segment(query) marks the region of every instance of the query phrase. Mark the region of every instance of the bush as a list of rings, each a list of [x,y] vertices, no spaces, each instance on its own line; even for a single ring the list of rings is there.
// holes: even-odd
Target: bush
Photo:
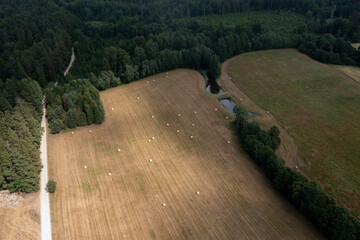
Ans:
[[[49,180],[47,184],[47,188],[48,192],[53,193],[56,191],[56,187],[57,183],[53,180]]]

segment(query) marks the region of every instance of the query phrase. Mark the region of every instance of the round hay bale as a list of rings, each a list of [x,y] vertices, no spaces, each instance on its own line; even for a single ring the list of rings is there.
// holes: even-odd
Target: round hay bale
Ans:
[[[88,166],[84,166],[84,169],[88,168],[86,167]]]
[[[112,175],[109,171],[108,175],[111,176]]]
[[[165,124],[168,126],[169,126],[169,123]]]
[[[89,130],[89,133],[92,133],[92,130]]]
[[[267,115],[268,114],[271,112],[267,111]]]
[[[155,79],[151,80],[154,82],[155,82]]]
[[[177,133],[179,133],[179,130],[177,130]]]
[[[215,111],[217,111],[217,108],[215,108]]]
[[[230,79],[231,81],[231,76]]]
[[[149,81],[146,82],[149,83]]]
[[[162,206],[165,207],[166,207],[166,203],[162,203]]]
[[[116,150],[119,152],[122,150],[118,149]]]
[[[148,142],[150,143],[151,141],[149,138]]]
[[[168,72],[165,73],[168,74]]]
[[[154,116],[151,117],[154,118]]]
[[[241,99],[240,97],[240,101],[243,101],[242,97]]]
[[[178,116],[180,117],[181,115],[179,112]]]
[[[195,126],[194,122],[192,125],[193,126]]]
[[[154,137],[150,138],[154,140],[156,138]]]
[[[197,111],[193,112],[196,114],[197,114]]]
[[[230,141],[227,141],[228,144],[230,144]]]
[[[137,97],[138,100],[141,98]]]
[[[199,195],[201,193],[198,191],[197,190],[196,195]]]
[[[71,134],[74,134],[74,132],[71,132]]]
[[[298,169],[298,166],[293,167],[296,169]]]
[[[191,140],[193,137],[194,136],[190,136]]]
[[[153,160],[151,159],[149,159],[149,162],[153,162]]]
[[[226,119],[228,119],[227,115],[225,118]]]
[[[115,108],[111,108],[112,112],[114,109]]]

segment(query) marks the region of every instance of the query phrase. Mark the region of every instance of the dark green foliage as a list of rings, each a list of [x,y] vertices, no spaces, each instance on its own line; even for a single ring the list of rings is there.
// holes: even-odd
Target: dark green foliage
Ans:
[[[59,119],[55,119],[49,122],[49,124],[50,132],[53,134],[59,133],[64,127],[62,121]]]
[[[67,84],[58,86],[50,85],[45,91],[47,95],[47,116],[49,123],[49,127],[52,134],[59,133],[62,129],[69,128],[74,128],[78,126],[83,126],[87,124],[94,124],[92,123],[100,124],[104,119],[105,115],[98,91],[87,79],[79,79],[71,81]],[[104,80],[105,84],[104,86],[110,87],[112,85],[116,85],[120,83],[120,80],[114,76],[113,72],[103,72],[97,79],[93,74],[92,79],[95,84],[99,79]]]
[[[41,129],[39,121],[36,119],[37,115],[37,111],[30,105],[21,100],[20,99],[11,112],[6,110],[0,118],[0,189],[7,189],[13,192],[30,192],[39,190],[39,178],[38,174],[42,167],[40,159],[39,147],[41,138]]]
[[[279,129],[275,126],[274,126],[270,128],[269,132],[268,132],[271,138],[271,148],[273,149],[277,149],[281,142],[280,136],[279,138],[280,133]]]
[[[48,192],[53,193],[55,193],[56,189],[56,187],[57,183],[53,180],[50,179],[47,184],[48,185],[46,185]]]
[[[22,79],[20,83],[21,86],[20,97],[33,106],[38,114],[37,113],[37,117],[40,121],[42,114],[43,116],[43,107],[42,103],[43,95],[42,90],[38,83],[34,80],[28,78],[26,79]]]
[[[284,161],[273,152],[279,146],[280,142],[279,136],[280,132],[278,128],[274,126],[267,132],[263,131],[256,122],[248,122],[247,117],[247,110],[237,106],[234,109],[236,116],[236,120],[232,123],[235,128],[244,149],[255,163],[259,166],[278,191],[285,197],[321,231],[324,235],[330,239],[359,239],[360,235],[360,222],[354,217],[350,213],[347,209],[341,206],[337,206],[335,202],[322,188],[317,182],[310,182],[300,173],[283,165]]]
[[[345,41],[342,37],[335,37],[331,34],[318,35],[310,34],[303,34],[301,38],[300,42],[298,46],[298,50],[304,53],[317,60],[325,63],[345,65],[360,65],[360,57],[359,53],[352,47],[350,43]]]
[[[120,78],[116,77],[114,73],[111,71],[101,71],[98,77],[96,77],[92,72],[90,76],[90,81],[97,89],[102,90],[112,87],[113,87],[117,86],[121,84]]]
[[[296,181],[292,186],[292,192],[291,199],[294,205],[305,215],[313,221],[318,221],[319,218],[322,211],[326,206],[331,204],[335,204],[335,201],[330,197],[327,194],[317,182],[304,182]]]
[[[67,113],[66,112],[65,125],[68,128],[76,128],[74,127],[78,126],[79,121],[78,116],[78,115],[77,111],[73,109],[69,109]]]
[[[214,55],[211,55],[209,62],[209,66],[208,67],[211,74],[216,78],[220,76],[221,72],[220,60],[218,56]]]
[[[342,206],[338,206],[334,204],[329,204],[323,209],[320,216],[317,220],[317,224],[318,228],[322,231],[324,235],[333,240],[358,240],[360,236],[360,225],[358,220],[350,214],[350,212],[346,208]]]
[[[308,181],[302,174],[287,167],[284,167],[284,166],[279,169],[272,180],[272,182],[275,188],[281,192],[284,196],[288,198],[292,195],[293,189],[295,183],[305,183]]]
[[[270,1],[240,0],[217,1],[209,0],[171,0],[142,1],[138,3],[124,0],[110,1],[86,1],[82,0],[66,1],[44,1],[30,0],[28,1],[1,1],[0,6],[0,79],[14,78],[18,80],[29,77],[35,79],[43,88],[50,82],[67,82],[80,77],[89,77],[90,71],[97,75],[102,71],[111,71],[124,82],[128,82],[163,71],[180,67],[209,70],[216,77],[220,74],[219,62],[240,53],[255,50],[275,48],[295,47],[321,61],[340,64],[359,64],[359,54],[351,50],[351,45],[346,41],[360,41],[360,1],[322,1],[302,0],[292,1],[274,0]],[[254,19],[244,25],[216,24],[194,16],[215,17],[226,14],[255,11],[272,11],[275,19],[283,14],[303,14],[303,22],[290,25],[292,29],[283,29],[275,26],[267,27],[262,23],[269,19]],[[70,74],[65,79],[62,75],[69,61],[72,47],[75,47],[76,60]],[[213,52],[201,55],[197,50],[204,46]],[[100,81],[98,89],[106,88]],[[312,42],[316,42],[314,46],[310,46]],[[285,36],[283,32],[290,33]],[[199,64],[201,58],[203,63]]]
[[[43,112],[42,105],[42,91],[37,82],[28,78],[18,81],[12,79],[8,79],[0,84],[0,164],[0,189],[7,189],[13,192],[30,192],[39,190],[39,173],[42,167],[40,157],[39,147],[41,141],[42,129],[40,125],[40,120]]]

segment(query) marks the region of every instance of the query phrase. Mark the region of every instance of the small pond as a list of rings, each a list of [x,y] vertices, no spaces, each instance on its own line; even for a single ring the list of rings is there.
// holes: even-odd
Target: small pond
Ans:
[[[221,99],[219,100],[222,105],[226,108],[231,115],[235,117],[236,116],[234,110],[233,110],[236,105],[236,103],[234,102],[229,98],[225,99]],[[248,118],[252,118],[260,116],[258,114],[254,113],[248,111]]]
[[[207,79],[206,88],[206,92],[213,94],[219,94],[224,92],[221,88],[216,81],[216,79],[208,72],[206,73]]]

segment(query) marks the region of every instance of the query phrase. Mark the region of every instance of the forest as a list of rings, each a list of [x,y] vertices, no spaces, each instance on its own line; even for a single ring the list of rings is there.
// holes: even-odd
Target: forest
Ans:
[[[98,75],[102,71],[112,71],[124,84],[156,73],[179,67],[198,69],[208,69],[216,76],[220,74],[219,67],[221,61],[243,52],[265,49],[293,47],[322,62],[337,64],[359,65],[359,53],[350,46],[350,42],[360,42],[360,2],[353,0],[298,0],[294,1],[272,0],[180,0],[134,1],[114,0],[110,1],[66,0],[20,0],[12,1],[6,0],[1,2],[0,17],[0,79],[14,78],[19,79],[27,77],[35,79],[44,89],[50,81],[64,83],[76,78],[89,78],[91,73]],[[245,25],[240,23],[232,26],[220,25],[212,21],[202,21],[202,17],[220,19],[232,13],[259,12],[272,12],[273,17],[280,15],[302,16],[303,20],[289,23],[286,36],[278,29],[264,28],[266,19],[257,20]],[[70,58],[71,49],[74,45],[76,53],[76,61],[67,78],[62,75]]]
[[[30,192],[39,190],[39,173],[42,167],[40,159],[40,155],[39,148],[41,140],[42,130],[40,123],[43,112],[42,104],[43,92],[37,81],[27,78],[25,78],[18,81],[13,79],[8,79],[4,82],[0,81],[0,110],[0,142],[1,146],[0,151],[0,189],[7,189],[13,192]]]
[[[315,59],[325,63],[360,66],[360,52],[351,46],[351,42],[360,42],[360,2],[355,0],[166,0],[4,0],[0,4],[0,190],[8,189],[12,192],[30,192],[39,190],[39,175],[41,167],[39,147],[42,130],[40,124],[42,113],[42,98],[46,96],[47,119],[51,133],[55,134],[61,131],[90,124],[100,124],[105,118],[104,110],[99,97],[99,91],[161,72],[177,68],[188,68],[207,71],[216,78],[221,74],[220,62],[243,52],[277,48],[295,48]],[[273,153],[279,144],[277,128],[265,133],[255,124],[245,123],[240,113],[236,121],[238,133],[244,137],[242,144],[248,153],[260,167],[275,187],[322,231],[325,236],[339,236],[333,239],[359,239],[359,225],[355,218],[344,208],[335,204],[333,199],[327,195],[317,183],[311,182],[294,171],[283,166],[283,162]],[[76,61],[67,76],[62,75],[70,59],[71,47],[75,48]]]

